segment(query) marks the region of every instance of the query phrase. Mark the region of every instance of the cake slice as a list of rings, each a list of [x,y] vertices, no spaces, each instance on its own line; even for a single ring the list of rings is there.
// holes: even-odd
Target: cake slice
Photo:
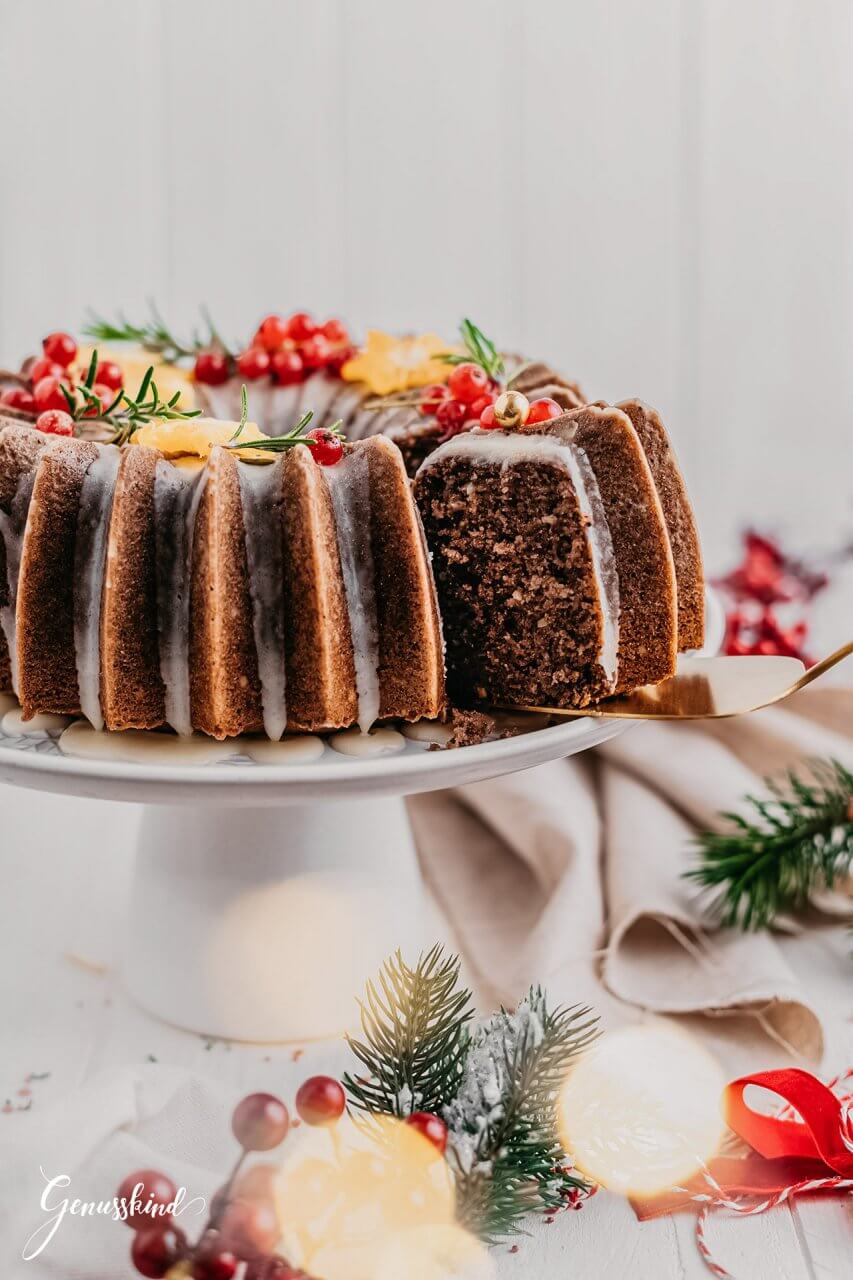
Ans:
[[[15,692],[17,688],[16,635],[16,599],[24,532],[35,478],[35,469],[38,458],[48,441],[47,436],[7,419],[0,419],[0,692]]]

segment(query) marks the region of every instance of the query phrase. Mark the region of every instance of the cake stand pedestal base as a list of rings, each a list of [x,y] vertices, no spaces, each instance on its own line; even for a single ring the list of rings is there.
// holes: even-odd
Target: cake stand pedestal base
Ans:
[[[129,993],[144,1009],[183,1029],[228,1039],[276,1042],[336,1036],[353,1026],[364,982],[398,946],[411,956],[422,947],[422,890],[414,845],[401,798],[252,808],[217,806],[147,806],[143,815],[128,926],[124,974]]]

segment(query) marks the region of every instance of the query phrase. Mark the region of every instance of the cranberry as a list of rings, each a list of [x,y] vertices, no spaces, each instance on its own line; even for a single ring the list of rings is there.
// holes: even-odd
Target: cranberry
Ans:
[[[276,382],[282,385],[290,385],[301,382],[305,375],[305,368],[302,357],[295,351],[282,351],[274,353],[271,359],[271,371]]]
[[[49,376],[61,379],[67,375],[65,369],[55,361],[51,360],[44,355],[33,361],[29,367],[26,374],[32,386],[43,378]]]
[[[331,343],[335,345],[346,344],[349,342],[349,334],[347,328],[340,319],[332,318],[324,323],[320,328],[320,333]]]
[[[251,346],[238,356],[236,362],[238,371],[249,380],[257,380],[270,372],[271,360],[269,352],[261,346]]]
[[[310,448],[315,461],[322,466],[333,466],[341,460],[344,450],[343,442],[337,435],[327,429],[317,428],[306,433],[306,438],[315,442]]]
[[[232,1131],[243,1149],[249,1151],[265,1151],[277,1147],[286,1137],[290,1123],[288,1110],[284,1103],[271,1094],[259,1092],[246,1097],[236,1107],[232,1117]]]
[[[131,1250],[131,1260],[139,1273],[154,1280],[162,1280],[174,1264],[184,1256],[186,1251],[186,1238],[181,1230],[170,1224],[164,1227],[155,1227],[142,1230],[135,1236]]]
[[[66,410],[67,402],[62,392],[60,380],[54,377],[47,377],[42,379],[35,385],[33,393],[36,408],[39,412],[50,409],[59,409]]]
[[[230,1249],[217,1246],[210,1248],[203,1247],[195,1259],[191,1274],[194,1280],[230,1280],[235,1275],[240,1261]]]
[[[0,396],[0,404],[21,411],[31,413],[35,412],[36,403],[32,392],[23,387],[13,386],[5,389]]]
[[[480,366],[473,363],[464,363],[454,367],[448,378],[448,385],[453,396],[464,404],[470,404],[485,394],[489,389],[489,378],[485,371]]]
[[[117,392],[122,389],[125,381],[121,367],[114,361],[106,360],[98,363],[95,375],[98,383]]]
[[[528,416],[526,420],[527,425],[551,420],[561,416],[565,411],[556,401],[548,397],[542,397],[531,402]]]
[[[305,340],[302,345],[301,352],[303,361],[307,369],[319,369],[326,365],[332,355],[332,349],[328,340],[320,333],[316,333]]]
[[[222,352],[217,350],[201,351],[195,360],[194,373],[197,382],[207,385],[220,385],[228,379],[230,371],[228,357]]]
[[[301,1118],[309,1125],[319,1126],[331,1124],[337,1121],[343,1113],[346,1101],[344,1090],[337,1080],[328,1076],[318,1075],[306,1079],[299,1089],[296,1096],[296,1108]]]
[[[485,407],[480,414],[479,424],[482,429],[490,430],[499,428],[500,424],[495,420],[495,415],[494,404]]]
[[[63,332],[54,332],[45,337],[42,343],[44,354],[48,359],[55,362],[65,369],[69,367],[77,355],[77,344],[72,336]]]
[[[159,1215],[152,1215],[151,1208],[155,1206],[167,1206],[173,1201],[177,1193],[177,1188],[170,1178],[157,1170],[142,1170],[130,1175],[124,1179],[118,1190],[117,1199],[126,1202],[128,1211],[127,1224],[135,1231],[157,1222]],[[144,1206],[148,1207],[147,1212],[141,1212]],[[136,1192],[133,1209],[131,1205],[134,1198]]]
[[[459,401],[450,399],[445,401],[437,407],[436,416],[439,423],[444,429],[446,433],[454,434],[460,430],[467,416],[466,406]]]
[[[303,342],[317,332],[317,326],[308,312],[294,312],[287,321],[287,336],[298,342]]]
[[[494,404],[496,397],[494,393],[488,392],[473,402],[468,408],[468,417],[472,419],[480,419],[482,414],[486,409]]]
[[[426,1112],[415,1112],[406,1118],[406,1123],[430,1142],[440,1154],[444,1154],[447,1144],[448,1133],[446,1124],[436,1115]]]
[[[227,1204],[218,1221],[217,1228],[222,1240],[239,1258],[247,1260],[253,1259],[273,1248],[281,1235],[281,1231],[274,1205],[270,1202],[248,1201],[236,1199]]]
[[[260,346],[270,353],[274,352],[280,349],[289,336],[288,323],[283,317],[274,314],[266,317],[259,326],[253,340],[253,345]]]
[[[62,410],[48,410],[41,413],[37,418],[35,424],[36,429],[45,433],[63,436],[74,436],[74,420],[70,414]]]
[[[433,384],[422,388],[419,411],[423,416],[433,416],[439,406],[450,398],[449,388],[444,384]]]

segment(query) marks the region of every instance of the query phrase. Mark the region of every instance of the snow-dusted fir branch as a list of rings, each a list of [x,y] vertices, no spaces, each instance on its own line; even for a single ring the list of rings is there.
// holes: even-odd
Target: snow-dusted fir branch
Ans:
[[[590,1190],[586,1181],[574,1172],[557,1133],[556,1100],[572,1059],[598,1036],[598,1020],[588,1007],[577,1006],[550,1011],[542,988],[532,989],[513,1014],[502,1009],[472,1033],[464,1071],[456,1097],[443,1110],[449,1133],[448,1148],[456,1167],[457,1215],[462,1223],[488,1241],[517,1230],[524,1215],[532,1211],[553,1211],[565,1207],[572,1195]]]

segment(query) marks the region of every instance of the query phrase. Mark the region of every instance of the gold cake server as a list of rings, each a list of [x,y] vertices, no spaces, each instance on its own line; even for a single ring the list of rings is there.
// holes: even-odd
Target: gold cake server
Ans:
[[[565,718],[594,717],[598,718],[692,720],[741,715],[781,701],[811,683],[853,653],[853,642],[849,642],[807,670],[799,659],[781,656],[725,656],[709,657],[679,656],[677,674],[659,684],[643,686],[631,692],[579,709],[539,706],[517,706],[503,709],[542,712]]]

